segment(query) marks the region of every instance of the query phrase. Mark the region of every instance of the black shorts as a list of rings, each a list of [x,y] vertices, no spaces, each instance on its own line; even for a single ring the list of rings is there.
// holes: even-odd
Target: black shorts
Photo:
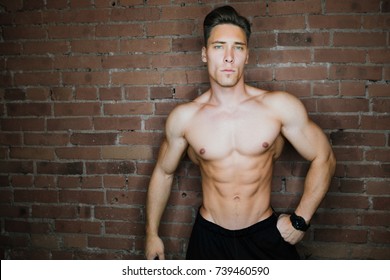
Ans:
[[[276,226],[278,218],[276,214],[272,214],[270,217],[244,229],[236,230],[228,230],[204,219],[198,212],[193,228],[188,247],[186,259],[191,260],[207,259],[212,260],[234,259],[238,260],[261,259],[277,259],[281,260],[294,259],[300,259],[295,247],[285,241],[281,236],[279,231]]]

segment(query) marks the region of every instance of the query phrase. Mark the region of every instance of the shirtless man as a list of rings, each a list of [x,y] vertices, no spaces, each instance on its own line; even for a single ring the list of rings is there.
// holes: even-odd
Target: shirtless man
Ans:
[[[312,217],[326,193],[335,167],[335,159],[327,138],[319,127],[309,120],[305,108],[297,98],[285,92],[269,92],[249,86],[244,81],[244,67],[248,60],[248,42],[250,35],[250,26],[248,21],[228,5],[212,11],[206,18],[204,24],[205,46],[202,50],[202,61],[207,63],[210,82],[210,89],[192,102],[178,106],[169,115],[166,125],[166,138],[162,144],[156,165],[152,175],[147,197],[146,246],[146,259],[164,259],[164,245],[158,234],[159,224],[170,194],[174,173],[183,155],[187,151],[190,159],[200,167],[202,179],[203,202],[194,225],[187,252],[187,259],[295,259],[299,258],[294,245],[302,239]],[[274,162],[281,152],[284,142],[282,134],[303,157],[311,162],[304,185],[304,191],[298,206],[292,215],[283,214],[277,217],[270,204],[272,172]]]

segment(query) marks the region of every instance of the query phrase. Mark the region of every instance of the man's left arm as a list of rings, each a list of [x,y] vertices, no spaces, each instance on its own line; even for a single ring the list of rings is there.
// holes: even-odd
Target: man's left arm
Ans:
[[[282,96],[284,106],[281,106],[283,110],[278,110],[279,112],[282,125],[281,129],[282,133],[293,146],[301,156],[311,162],[304,184],[304,190],[300,202],[295,211],[296,215],[302,217],[305,221],[308,224],[327,192],[333,175],[335,170],[336,161],[328,139],[320,128],[308,118],[306,110],[302,104],[297,98],[285,93]],[[283,238],[291,244],[295,244],[303,238],[305,232],[294,228],[290,219],[290,215],[280,215],[278,223],[278,228]]]

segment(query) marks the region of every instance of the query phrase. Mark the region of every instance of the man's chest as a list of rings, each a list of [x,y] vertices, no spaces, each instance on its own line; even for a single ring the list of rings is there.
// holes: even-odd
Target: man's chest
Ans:
[[[195,116],[188,128],[185,135],[186,139],[196,154],[206,160],[220,159],[228,156],[235,152],[245,156],[257,156],[263,153],[271,147],[277,137],[280,133],[280,123],[269,115],[265,113],[243,110],[233,114],[221,113],[211,113],[199,114]]]

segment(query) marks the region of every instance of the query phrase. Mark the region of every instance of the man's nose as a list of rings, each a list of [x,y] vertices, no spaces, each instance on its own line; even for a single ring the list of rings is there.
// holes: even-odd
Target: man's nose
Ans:
[[[225,54],[224,62],[225,61],[227,63],[233,63],[234,61],[234,57],[233,50],[231,48],[227,48]]]

